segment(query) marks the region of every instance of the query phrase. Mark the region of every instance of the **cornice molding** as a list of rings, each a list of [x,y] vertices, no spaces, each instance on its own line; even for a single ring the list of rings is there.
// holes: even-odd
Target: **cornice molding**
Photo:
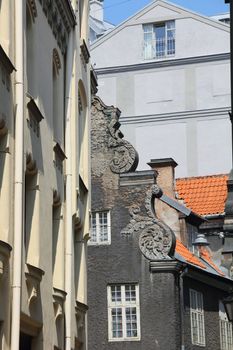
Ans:
[[[173,59],[158,61],[159,60],[147,61],[136,64],[120,66],[113,67],[99,68],[95,69],[97,76],[100,76],[110,74],[114,74],[133,71],[139,71],[151,69],[165,68],[184,65],[196,64],[213,62],[217,62],[221,61],[230,60],[230,53],[224,53],[218,54],[201,56],[193,57],[189,57],[177,59]]]
[[[229,118],[228,114],[230,110],[230,105],[229,107],[217,108],[201,110],[187,111],[181,111],[170,113],[163,113],[151,115],[138,115],[121,117],[121,123],[122,125],[127,124],[127,125],[132,124],[138,124],[142,123],[145,124],[153,122],[162,122],[169,121],[169,122],[177,120],[185,120],[196,118],[194,119],[201,118]]]
[[[71,5],[70,0],[39,0],[41,4],[46,17],[60,48],[63,54],[65,54],[67,48],[68,42],[68,36],[70,31],[76,24],[76,18],[73,9]]]
[[[184,264],[176,260],[166,260],[164,261],[150,261],[150,271],[153,272],[157,272],[174,273],[178,273],[183,270],[184,266]]]

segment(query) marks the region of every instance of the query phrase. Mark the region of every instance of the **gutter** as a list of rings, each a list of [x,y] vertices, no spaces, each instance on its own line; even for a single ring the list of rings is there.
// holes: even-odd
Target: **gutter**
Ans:
[[[65,244],[65,289],[67,294],[65,304],[65,314],[66,318],[65,327],[65,350],[71,350],[71,324],[72,296],[72,272],[73,250],[73,233],[72,210],[72,154],[71,121],[71,113],[72,97],[71,93],[72,89],[72,79],[73,57],[73,31],[71,31],[69,35],[69,39],[67,52],[66,69],[66,94],[65,98],[66,110],[65,137],[65,151],[67,156],[66,163],[66,170],[65,174],[66,180],[66,206],[65,231],[66,235]]]
[[[20,325],[21,294],[22,256],[23,224],[23,218],[24,202],[23,193],[24,171],[24,60],[23,62],[24,54],[24,13],[25,8],[23,0],[14,0],[15,9],[14,7],[15,15],[15,62],[16,66],[15,81],[15,104],[16,108],[15,117],[15,156],[14,163],[15,161],[14,195],[14,232],[13,255],[13,268],[12,291],[12,306],[11,329],[11,349],[15,350],[19,348]]]

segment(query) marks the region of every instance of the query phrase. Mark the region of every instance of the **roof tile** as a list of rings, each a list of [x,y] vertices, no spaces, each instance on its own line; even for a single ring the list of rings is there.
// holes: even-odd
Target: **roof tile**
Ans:
[[[196,213],[200,215],[207,215],[220,214],[224,213],[226,197],[227,197],[227,185],[228,175],[216,175],[199,177],[181,178],[176,180],[176,190],[179,199],[184,200],[186,206]]]

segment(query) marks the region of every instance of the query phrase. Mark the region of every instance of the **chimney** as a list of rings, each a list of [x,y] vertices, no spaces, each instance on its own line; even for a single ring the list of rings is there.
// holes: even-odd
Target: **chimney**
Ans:
[[[152,169],[158,173],[157,178],[157,183],[161,188],[165,194],[173,198],[175,198],[175,190],[174,192],[175,184],[175,173],[174,168],[178,165],[174,160],[173,158],[164,158],[160,159],[153,159],[148,163],[147,163]]]
[[[101,22],[103,22],[103,0],[91,0],[90,3],[90,16],[100,21]]]

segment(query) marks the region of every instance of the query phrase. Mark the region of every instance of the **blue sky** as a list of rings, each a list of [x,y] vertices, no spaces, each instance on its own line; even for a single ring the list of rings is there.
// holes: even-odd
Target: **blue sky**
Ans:
[[[105,7],[104,14],[105,20],[110,22],[116,25],[120,23],[137,12],[151,2],[147,0],[104,0],[104,9]],[[172,2],[186,8],[204,15],[210,16],[213,15],[228,12],[229,10],[229,5],[225,4],[225,0],[173,0]]]

